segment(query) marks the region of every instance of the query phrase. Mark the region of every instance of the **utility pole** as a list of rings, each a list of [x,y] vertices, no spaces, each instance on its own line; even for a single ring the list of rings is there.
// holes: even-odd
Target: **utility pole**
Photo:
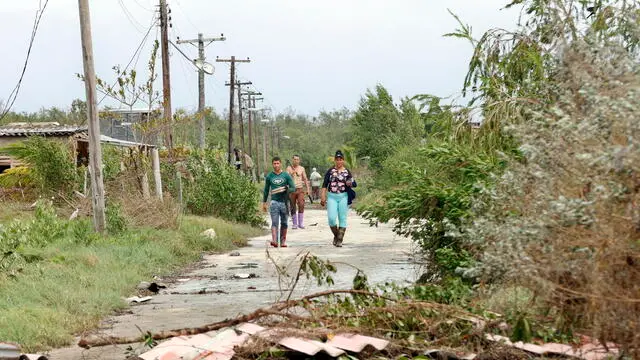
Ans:
[[[263,174],[266,176],[267,171],[268,167],[267,156],[267,125],[263,126]]]
[[[199,33],[197,39],[185,40],[177,40],[178,44],[188,43],[193,45],[197,43],[198,49],[198,60],[200,64],[199,71],[198,82],[199,100],[198,104],[199,120],[199,146],[202,150],[206,147],[205,140],[205,136],[206,128],[204,111],[205,101],[204,80],[205,76],[205,72],[202,66],[205,60],[204,50],[205,46],[205,42],[209,42],[206,44],[208,45],[215,41],[225,41],[226,39],[222,33],[220,37],[214,38],[204,38],[202,33]]]
[[[252,114],[254,114],[255,110],[255,105],[256,95],[261,95],[263,93],[250,91],[245,93],[248,97],[247,102],[247,107],[249,108],[248,115],[248,132],[250,156],[253,160],[255,155],[256,171],[259,167],[258,135],[258,131],[257,129],[259,123],[255,122],[255,131],[253,131],[253,124],[256,117],[257,119],[257,115],[252,118]],[[253,146],[254,142],[253,139],[255,135],[255,153]]]
[[[102,158],[100,138],[100,131],[96,99],[96,79],[94,66],[91,29],[90,14],[88,0],[78,0],[79,9],[84,75],[86,95],[89,145],[89,162],[91,181],[93,216],[94,228],[96,232],[103,233],[106,227],[104,189],[102,170]]]
[[[256,126],[255,137],[255,155],[258,160],[259,158],[259,140],[258,125],[260,124],[261,120],[261,112],[256,112],[255,116],[256,118],[255,122]],[[261,100],[264,98],[258,98],[253,97],[253,107],[256,108],[255,100],[259,99],[257,100]],[[267,166],[263,163],[263,167]]]
[[[160,16],[161,38],[162,65],[163,81],[163,101],[164,111],[163,109],[166,130],[165,137],[165,145],[169,150],[170,155],[173,147],[172,124],[173,120],[172,116],[171,99],[170,72],[170,68],[168,46],[168,17],[166,0],[160,0]]]
[[[242,114],[242,99],[241,95],[242,89],[240,82],[238,82],[237,94],[238,98],[238,116],[240,136],[241,140],[242,158],[241,157],[242,165],[242,170],[245,175],[247,170],[245,158],[244,153],[246,152],[245,141],[244,128],[244,124]]]
[[[250,85],[253,83],[249,81],[245,82],[236,81],[235,85],[238,89],[237,93],[238,99],[238,113],[239,129],[241,140],[241,146],[243,153],[247,150],[245,148],[244,133],[244,128],[242,116],[242,109],[241,86],[244,85]],[[243,164],[243,171],[247,170],[246,169],[246,162],[243,155],[241,160]],[[224,86],[231,86],[231,83],[227,82]],[[232,97],[236,95],[233,93]]]
[[[245,142],[244,127],[244,123],[242,115],[242,85],[251,85],[253,82],[242,82],[238,81],[236,84],[237,88],[238,104],[238,113],[239,129],[241,140],[241,147],[243,154],[241,161],[243,165],[243,172],[246,172],[247,168],[246,167],[246,161],[244,155],[246,152]]]
[[[234,107],[235,83],[236,83],[235,76],[235,63],[240,62],[249,63],[250,61],[248,57],[246,60],[237,60],[234,55],[229,59],[224,59],[216,58],[216,62],[231,62],[230,77],[229,85],[230,87],[230,95],[229,116],[228,139],[228,160],[231,165],[233,156],[233,129]]]
[[[253,112],[252,108],[255,108],[255,95],[263,95],[260,92],[248,91],[241,94],[247,95],[248,120],[248,140],[249,156],[253,158],[253,141],[252,136],[253,138],[252,123],[252,112]]]
[[[241,98],[242,90],[242,85],[251,85],[253,82],[243,82],[237,81],[235,85],[237,86],[238,106],[238,113],[239,129],[241,140],[241,147],[243,154],[246,152],[245,143],[244,129],[244,125],[242,115],[242,96]],[[246,163],[244,155],[241,160],[243,164],[243,171],[246,171]],[[224,85],[230,85],[229,83]]]

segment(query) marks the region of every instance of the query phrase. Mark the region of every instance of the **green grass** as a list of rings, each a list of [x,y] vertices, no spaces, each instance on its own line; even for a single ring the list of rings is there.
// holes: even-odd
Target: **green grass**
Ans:
[[[186,216],[182,218],[179,230],[132,229],[120,235],[101,238],[90,233],[88,220],[84,220],[86,227],[79,225],[80,230],[69,231],[67,235],[43,247],[23,247],[20,251],[25,258],[11,276],[0,271],[0,340],[20,343],[26,351],[37,351],[70,344],[74,335],[95,328],[103,316],[126,306],[122,298],[132,295],[140,280],[149,280],[152,275],[162,275],[177,271],[182,266],[198,259],[202,252],[221,252],[246,244],[247,237],[263,234],[262,230],[217,219]],[[201,231],[213,227],[217,233],[217,238],[213,240],[200,236]],[[86,245],[78,242],[78,237],[85,238]]]
[[[2,205],[0,205],[0,224],[4,224],[17,219],[25,219],[31,217],[33,211],[29,209],[30,204],[20,202],[6,201],[2,201]]]

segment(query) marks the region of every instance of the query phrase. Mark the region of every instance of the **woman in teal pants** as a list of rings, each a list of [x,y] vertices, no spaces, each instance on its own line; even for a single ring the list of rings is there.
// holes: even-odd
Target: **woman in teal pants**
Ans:
[[[327,207],[328,221],[331,230],[334,236],[333,245],[337,247],[342,247],[342,244],[347,225],[348,197],[348,190],[352,185],[353,177],[350,171],[344,167],[344,154],[338,149],[334,155],[335,166],[329,169],[325,175],[322,188],[321,201],[321,205]]]

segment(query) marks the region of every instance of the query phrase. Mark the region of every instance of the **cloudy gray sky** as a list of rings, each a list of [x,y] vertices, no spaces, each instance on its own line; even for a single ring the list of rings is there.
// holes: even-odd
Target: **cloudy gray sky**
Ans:
[[[507,0],[324,0],[320,1],[298,0],[167,0],[172,12],[171,39],[192,39],[201,31],[206,36],[224,34],[228,41],[214,43],[206,48],[206,56],[213,63],[216,57],[250,57],[252,62],[238,66],[239,79],[252,81],[257,89],[263,92],[269,105],[277,112],[288,107],[313,116],[323,109],[329,110],[345,106],[353,109],[366,89],[380,83],[387,87],[395,98],[425,93],[447,96],[459,94],[472,48],[465,41],[441,36],[458,25],[446,11],[450,9],[472,26],[476,38],[491,27],[513,28],[519,14],[513,10],[501,10]],[[84,86],[74,75],[82,70],[77,0],[50,0],[41,22],[22,87],[13,111],[35,111],[43,107],[58,106],[67,109],[74,98],[84,98]],[[114,79],[111,67],[117,64],[126,65],[152,22],[158,1],[146,0],[92,0],[91,7],[96,73],[109,82]],[[3,37],[2,66],[0,70],[0,100],[5,100],[18,79],[26,52],[35,13],[43,0],[0,0],[0,29]],[[173,105],[191,110],[197,108],[197,73],[184,57],[171,47],[171,65]],[[216,73],[206,78],[206,103],[220,111],[228,107],[228,88],[223,85],[229,74],[229,64],[215,63]],[[136,65],[139,73],[145,73],[151,44],[160,34],[154,27]],[[196,47],[180,45],[189,56],[197,57]],[[101,106],[115,104],[105,101]]]

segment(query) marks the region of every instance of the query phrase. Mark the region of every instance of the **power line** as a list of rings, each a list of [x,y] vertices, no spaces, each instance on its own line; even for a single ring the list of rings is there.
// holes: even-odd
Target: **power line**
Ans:
[[[151,31],[155,26],[157,23],[157,19],[155,13],[152,17],[152,22],[146,33],[129,61],[123,70],[124,71],[126,71],[132,63],[138,56],[139,59],[139,53],[146,42],[147,39]],[[104,94],[102,98],[98,101],[97,105],[101,105],[100,104],[107,96],[107,94]],[[111,86],[112,88],[117,82],[117,78]]]
[[[133,15],[129,12],[124,3],[123,0],[118,0],[118,2],[121,8],[125,14],[129,21],[135,28],[138,32],[143,33],[143,29],[144,29],[143,25],[138,22]]]
[[[214,77],[208,77],[209,82],[215,89],[216,99],[220,100],[224,102],[226,89],[224,88],[218,83],[214,81]]]
[[[149,8],[144,6],[137,0],[133,0],[139,7],[147,11],[151,12],[155,12],[155,10],[153,9],[149,9]]]
[[[12,91],[7,99],[9,104],[4,110],[0,117],[0,121],[5,118],[8,113],[14,104],[19,92],[20,87],[24,77],[30,56],[33,44],[39,25],[40,21],[49,1],[45,0],[44,6],[40,6],[36,14],[29,44],[25,60],[21,74],[17,84]]]
[[[187,14],[186,11],[184,11],[181,4],[179,0],[176,0],[176,4],[177,4],[180,11],[184,16],[193,28],[199,33],[201,32],[197,26],[192,22],[190,18]]]
[[[187,58],[183,58],[182,61],[179,61],[182,70],[182,74],[185,81],[184,83],[187,88],[188,88],[191,95],[191,99],[196,97],[196,95],[191,86],[187,86],[189,85],[189,80],[187,74],[187,72],[184,61],[185,62],[189,61],[188,62],[190,66],[189,68],[193,68],[193,62]],[[169,43],[173,44],[173,41]]]

